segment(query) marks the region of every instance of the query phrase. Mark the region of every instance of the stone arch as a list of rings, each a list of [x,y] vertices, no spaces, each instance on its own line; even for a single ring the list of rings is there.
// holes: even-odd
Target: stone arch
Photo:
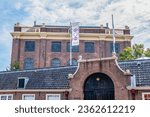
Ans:
[[[57,67],[61,66],[61,62],[59,58],[55,58],[51,60],[51,66],[53,67]]]
[[[79,66],[78,71],[74,74],[72,79],[70,80],[69,84],[72,89],[72,90],[69,95],[70,97],[68,98],[73,99],[84,99],[84,83],[88,77],[89,76],[92,74],[97,73],[103,73],[109,76],[114,84],[115,95],[115,99],[120,100],[124,100],[128,99],[128,91],[126,87],[128,86],[128,80],[130,76],[123,74],[125,73],[121,71],[116,64],[115,59],[115,58],[111,57],[113,58],[96,59],[84,60],[80,60],[79,62]]]
[[[74,58],[72,58],[72,64],[73,66],[77,66],[78,63],[76,59]],[[70,66],[70,60],[67,61],[67,66]]]
[[[32,58],[25,58],[24,61],[24,66],[23,66],[25,70],[34,69],[34,59]]]
[[[114,89],[114,84],[111,78],[107,75],[103,73],[98,72],[93,74],[92,74],[86,78],[86,79],[84,83],[83,89],[84,95],[84,99],[87,100],[112,100],[116,99],[114,97],[115,92],[114,94],[115,90]]]

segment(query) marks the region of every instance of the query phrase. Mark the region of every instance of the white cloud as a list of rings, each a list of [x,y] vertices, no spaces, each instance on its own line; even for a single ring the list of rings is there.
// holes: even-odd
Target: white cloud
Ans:
[[[33,25],[34,20],[36,20],[38,24],[45,23],[51,25],[69,25],[70,21],[79,21],[81,26],[82,25],[93,25],[98,26],[102,24],[104,24],[108,22],[110,27],[111,27],[111,14],[114,14],[115,26],[115,28],[124,28],[125,25],[128,25],[130,27],[132,35],[134,36],[132,43],[143,43],[146,47],[150,47],[150,4],[149,0],[41,0],[24,0],[20,1],[16,0],[16,4],[14,1],[14,6],[16,10],[16,12],[24,10],[25,13],[26,11],[26,15],[22,14],[23,17],[21,22],[24,25]],[[14,27],[10,27],[7,25],[3,25],[1,33],[0,44],[1,45],[5,46],[7,48],[6,50],[8,54],[3,57],[4,59],[7,55],[10,59],[11,43],[11,38],[10,34],[11,30]],[[6,11],[2,13],[8,14],[10,13],[5,13]],[[15,11],[13,11],[14,13],[15,14]],[[18,16],[13,16],[16,17]]]
[[[50,24],[54,24],[52,25],[59,24],[63,25],[65,24],[69,24],[69,21],[76,20],[78,20],[82,23],[80,24],[88,25],[93,24],[94,26],[96,21],[97,23],[99,20],[97,17],[99,16],[100,10],[100,9],[104,7],[108,0],[102,1],[104,0],[94,0],[94,2],[90,0],[86,0],[86,2],[83,0],[84,1],[79,0],[75,1],[71,0],[59,0],[52,2],[50,1],[52,0],[46,0],[43,2],[42,2],[39,0],[28,0],[32,3],[31,4],[30,6],[26,8],[26,10],[29,14],[28,20],[36,20],[41,22],[41,21],[45,22],[44,21]],[[80,3],[81,6],[78,8],[76,8],[76,4],[79,3]],[[28,21],[26,20],[26,18],[24,22]],[[70,6],[71,3],[72,4],[71,7]],[[75,6],[74,8],[73,6],[74,4]]]
[[[101,15],[100,16],[102,23],[103,23],[109,20],[106,20],[109,19],[110,19],[110,14],[114,14],[115,22],[115,26],[118,27],[123,27],[124,25],[128,25],[130,27],[131,31],[131,33],[134,37],[132,41],[133,45],[135,43],[140,43],[144,44],[145,48],[150,48],[150,3],[149,0],[122,0],[118,2],[115,2],[109,5],[103,10]],[[146,41],[146,44],[145,41],[146,40],[148,40],[149,38],[149,41]],[[111,20],[108,22],[111,23]]]
[[[20,10],[22,7],[23,6],[21,2],[16,2],[14,5],[14,7],[18,10]]]
[[[111,14],[114,14],[115,23],[115,27],[118,28],[124,28],[125,24],[129,26],[131,30],[131,34],[134,35],[133,43],[137,42],[139,43],[143,43],[148,47],[144,42],[145,42],[145,40],[149,38],[150,30],[150,4],[149,0],[92,0],[79,0],[75,1],[71,0],[56,0],[58,1],[45,0],[41,2],[41,0],[28,0],[31,2],[31,6],[26,8],[27,12],[29,13],[29,17],[25,19],[24,23],[31,24],[31,21],[36,20],[40,23],[44,22],[53,25],[69,25],[70,20],[71,21],[80,21],[81,26],[82,25],[99,25],[104,24],[108,22],[111,28]],[[79,9],[78,7],[77,5],[79,5]]]

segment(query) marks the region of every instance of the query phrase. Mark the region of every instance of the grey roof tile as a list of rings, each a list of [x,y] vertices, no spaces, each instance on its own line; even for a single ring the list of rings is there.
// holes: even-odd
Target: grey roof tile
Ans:
[[[131,71],[132,75],[135,75],[136,79],[136,85],[139,86],[150,86],[150,59],[141,59],[139,60],[122,61],[119,61],[119,66],[124,70],[130,69],[129,70]]]
[[[29,79],[29,80],[26,86],[26,89],[64,89],[69,88],[68,79],[68,74],[70,73],[74,73],[77,67],[75,66],[69,66],[67,67],[52,68],[40,69],[31,70],[21,71],[4,72],[0,72],[0,90],[7,89],[17,89],[18,76],[19,77],[28,77]]]
[[[74,73],[77,67],[75,66],[68,66],[68,67],[50,68],[41,69],[29,70],[20,71],[4,72],[0,72],[0,90],[14,89],[18,89],[17,88],[18,77],[28,77],[29,79],[28,83],[27,84],[26,89],[65,89],[69,88],[68,78],[68,74],[70,73]],[[137,86],[150,86],[150,59],[146,59],[148,60],[139,60],[123,61],[119,61],[119,66],[124,70],[130,69],[128,70],[130,70],[132,74],[136,76],[136,80]]]

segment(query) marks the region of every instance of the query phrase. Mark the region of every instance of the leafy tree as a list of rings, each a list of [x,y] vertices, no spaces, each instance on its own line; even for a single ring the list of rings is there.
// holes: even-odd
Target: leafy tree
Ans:
[[[131,47],[126,47],[123,52],[119,54],[119,59],[122,60],[131,60],[139,58],[143,56],[143,55],[147,57],[150,57],[150,49],[148,48],[145,52],[144,49],[144,45],[142,44],[136,44]]]
[[[148,48],[144,53],[144,54],[146,57],[150,57],[150,48]]]
[[[142,56],[144,53],[144,45],[142,44],[136,44],[132,46],[132,48],[134,59],[142,57]]]
[[[127,47],[127,49],[126,47],[122,53],[120,53],[119,58],[121,60],[129,60],[134,59],[134,57],[132,53],[132,48],[131,47]]]
[[[19,64],[19,63],[20,62],[16,61],[10,65],[10,69],[11,71],[15,71],[20,69]]]

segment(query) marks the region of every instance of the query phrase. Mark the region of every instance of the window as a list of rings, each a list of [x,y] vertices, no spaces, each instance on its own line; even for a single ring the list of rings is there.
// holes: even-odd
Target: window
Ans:
[[[19,80],[18,83],[18,88],[24,88],[25,87],[24,82],[25,84],[25,79],[17,79]]]
[[[24,61],[24,69],[26,70],[30,69],[34,69],[34,60],[31,58],[26,58]]]
[[[61,95],[59,94],[46,94],[46,100],[60,100],[61,99]]]
[[[3,94],[5,95],[0,95],[0,100],[12,100],[13,99],[13,95],[11,94]]]
[[[18,88],[25,88],[29,80],[29,78],[25,77],[19,77],[18,80]]]
[[[72,59],[72,65],[75,66],[78,64],[76,59]],[[67,64],[69,67],[70,63],[70,60],[68,60]]]
[[[120,52],[120,44],[119,43],[115,43],[115,50],[118,55]],[[113,43],[110,43],[110,51],[112,54],[113,50]]]
[[[79,46],[72,46],[72,52],[79,52]],[[67,42],[67,52],[70,52],[70,42]]]
[[[26,52],[30,52],[35,51],[35,41],[25,41],[25,50]]]
[[[52,42],[51,51],[54,52],[61,52],[61,42]]]
[[[35,94],[23,94],[22,96],[22,100],[35,100]]]
[[[94,42],[85,42],[85,52],[88,53],[94,53],[95,49],[94,51]]]
[[[148,93],[142,93],[142,99],[145,100],[150,100],[150,92],[146,92]]]
[[[59,67],[61,64],[60,60],[58,58],[54,58],[53,60],[52,58],[51,65],[53,67]]]

